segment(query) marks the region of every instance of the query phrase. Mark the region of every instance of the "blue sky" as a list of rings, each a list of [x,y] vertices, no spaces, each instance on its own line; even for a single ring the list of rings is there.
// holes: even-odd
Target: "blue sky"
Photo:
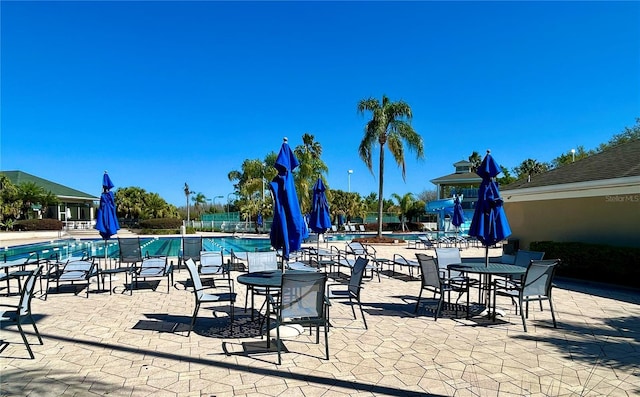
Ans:
[[[368,171],[356,153],[368,117],[356,114],[359,99],[383,96],[408,102],[415,113],[412,124],[425,140],[425,160],[407,152],[407,179],[387,154],[384,196],[435,189],[430,180],[453,172],[453,163],[488,148],[501,165],[511,169],[529,157],[544,163],[580,145],[591,150],[640,118],[640,2],[51,2],[1,2],[1,170],[21,170],[99,197],[102,173],[107,169],[116,187],[137,186],[158,194],[177,207],[185,204],[184,183],[222,204],[233,190],[226,174],[241,167],[243,159],[263,158],[268,152],[277,152],[285,135],[293,147],[300,144],[302,133],[311,133],[323,147],[323,159],[331,171],[327,176],[329,188],[347,190],[351,168],[350,189],[363,195],[377,191],[378,179]]]

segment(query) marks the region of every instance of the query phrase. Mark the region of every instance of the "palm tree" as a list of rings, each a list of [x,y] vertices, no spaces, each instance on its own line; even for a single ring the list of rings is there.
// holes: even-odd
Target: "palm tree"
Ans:
[[[472,172],[476,172],[481,164],[482,162],[482,158],[478,152],[477,151],[473,151],[471,155],[468,157],[468,161],[471,162],[471,170]]]
[[[548,170],[549,166],[547,164],[538,162],[537,160],[531,159],[527,159],[522,162],[519,166],[514,168],[515,173],[517,174],[517,178],[520,179],[526,177],[530,179],[532,175],[539,174]]]
[[[206,196],[202,193],[200,192],[191,197],[191,199],[194,204],[194,209],[198,217],[199,217],[201,213],[201,209],[206,203]]]
[[[402,196],[401,196],[393,192],[392,196],[397,202],[396,208],[399,210],[402,229],[403,233],[405,230],[406,216],[412,208],[414,201],[414,197],[412,193],[408,193]]]
[[[357,105],[358,113],[362,114],[369,110],[372,114],[372,118],[367,123],[364,130],[364,137],[359,146],[359,155],[373,175],[372,160],[372,151],[376,143],[380,145],[379,162],[378,222],[378,237],[382,237],[382,225],[384,173],[384,147],[387,145],[396,162],[402,169],[402,178],[406,180],[405,156],[403,142],[411,150],[415,151],[417,158],[424,158],[423,139],[411,126],[412,112],[410,106],[403,101],[391,102],[386,95],[382,95],[382,103],[375,98],[363,99]]]

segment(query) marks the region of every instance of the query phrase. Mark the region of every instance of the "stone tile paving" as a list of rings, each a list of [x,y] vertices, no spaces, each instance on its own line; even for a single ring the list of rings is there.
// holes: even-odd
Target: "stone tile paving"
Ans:
[[[365,330],[359,311],[354,321],[348,303],[336,301],[331,308],[330,361],[324,360],[323,338],[318,346],[308,332],[286,340],[282,364],[278,367],[276,353],[249,354],[244,349],[266,342],[258,336],[225,338],[215,335],[228,325],[225,306],[202,306],[195,329],[188,338],[183,324],[188,324],[193,308],[192,294],[174,287],[168,295],[164,279],[157,290],[138,289],[130,296],[126,294],[91,293],[89,299],[69,293],[51,293],[47,301],[34,299],[33,308],[45,344],[32,346],[36,357],[31,361],[14,327],[3,327],[1,339],[5,344],[1,354],[0,396],[281,396],[398,396],[421,395],[468,396],[619,396],[640,395],[640,293],[560,280],[554,292],[558,329],[553,329],[548,308],[541,312],[537,305],[532,305],[528,322],[529,332],[524,334],[520,319],[508,300],[498,301],[507,314],[494,323],[478,318],[465,320],[463,312],[446,311],[436,322],[433,318],[433,301],[428,300],[417,316],[413,312],[420,281],[384,275],[381,281],[366,281],[363,299],[369,329]],[[236,282],[238,323],[244,315],[244,287]],[[181,288],[189,272],[175,272],[176,286]],[[416,250],[405,250],[403,254],[411,257]],[[251,324],[245,320],[246,332],[250,331]]]

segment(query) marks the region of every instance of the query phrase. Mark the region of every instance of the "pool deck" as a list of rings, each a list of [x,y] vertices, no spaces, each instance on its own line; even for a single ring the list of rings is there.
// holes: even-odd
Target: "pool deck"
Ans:
[[[202,306],[194,332],[187,338],[183,330],[193,311],[193,295],[183,289],[189,273],[184,269],[175,272],[175,283],[168,295],[164,279],[156,290],[136,288],[131,295],[120,293],[122,280],[116,294],[92,292],[88,298],[68,292],[50,293],[47,300],[33,299],[32,308],[45,345],[32,345],[36,359],[31,360],[14,326],[2,328],[0,396],[275,396],[408,396],[413,395],[480,396],[640,396],[640,291],[558,279],[553,293],[558,327],[553,329],[549,310],[540,311],[538,305],[531,305],[527,334],[508,299],[498,301],[507,314],[494,323],[478,316],[466,321],[462,313],[447,311],[435,322],[431,311],[423,307],[417,316],[412,312],[421,282],[409,278],[405,268],[394,276],[384,270],[381,281],[365,280],[362,299],[369,330],[365,330],[358,311],[354,321],[349,303],[334,301],[331,307],[330,360],[324,360],[324,342],[316,345],[308,333],[287,339],[281,365],[276,365],[276,353],[251,353],[263,341],[255,331],[255,325],[244,312],[245,288],[236,282],[237,291],[235,334],[226,335],[225,305]],[[376,246],[378,257],[392,257],[396,252],[413,259],[416,252],[434,253],[430,250],[409,249],[405,246]],[[484,249],[463,249],[463,256],[483,256]],[[434,301],[427,299],[424,306],[431,307]],[[13,298],[2,298],[3,304]]]

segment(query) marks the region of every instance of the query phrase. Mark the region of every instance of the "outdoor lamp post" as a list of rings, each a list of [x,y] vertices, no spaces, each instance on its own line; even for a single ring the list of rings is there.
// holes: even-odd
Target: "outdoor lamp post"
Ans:
[[[232,192],[227,195],[227,221],[231,220],[230,219],[230,201],[229,197],[232,195],[237,195],[237,193],[236,192]]]
[[[348,191],[350,194],[350,179],[351,175],[353,172],[354,171],[350,169],[349,171],[348,169]]]
[[[572,162],[576,161],[575,160],[575,154],[576,150],[575,149],[571,149],[572,157]]]

